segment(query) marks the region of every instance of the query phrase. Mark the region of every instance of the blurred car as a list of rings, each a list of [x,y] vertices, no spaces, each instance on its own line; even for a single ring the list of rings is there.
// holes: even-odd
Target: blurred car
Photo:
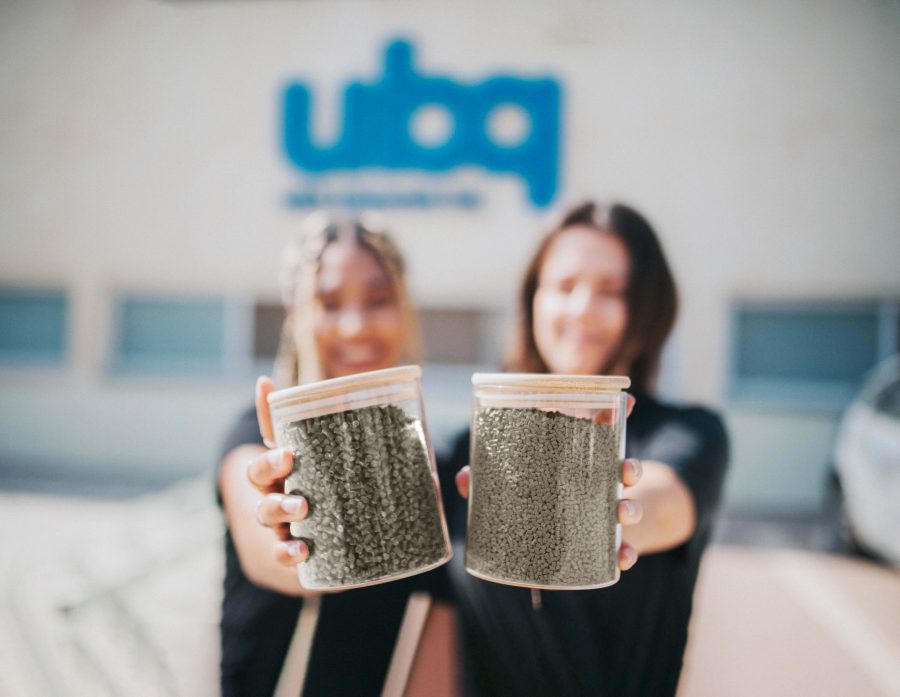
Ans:
[[[900,566],[900,353],[881,363],[870,375],[858,396],[847,409],[839,426],[834,455],[833,499],[840,523],[839,534],[844,548],[871,554]]]

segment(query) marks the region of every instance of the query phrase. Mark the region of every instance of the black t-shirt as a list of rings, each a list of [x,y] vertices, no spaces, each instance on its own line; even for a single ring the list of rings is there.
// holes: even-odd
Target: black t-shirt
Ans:
[[[673,467],[692,492],[697,512],[697,529],[689,541],[675,549],[645,556],[612,587],[590,591],[543,591],[541,611],[533,611],[530,591],[479,580],[464,572],[462,546],[465,534],[466,502],[455,492],[454,474],[469,461],[469,433],[462,434],[455,442],[449,458],[439,458],[438,467],[444,504],[454,545],[454,559],[442,568],[408,579],[322,597],[319,619],[308,665],[304,695],[377,695],[381,692],[409,593],[426,589],[435,597],[455,603],[459,612],[467,695],[579,695],[650,696],[675,694],[680,672],[698,567],[719,502],[728,454],[727,438],[721,420],[709,410],[668,406],[641,394],[627,425],[626,454],[630,457],[661,461]],[[272,695],[303,601],[256,587],[243,575],[230,534],[226,538],[226,573],[221,625],[223,695]],[[223,453],[243,443],[261,443],[254,411],[245,413],[227,437]]]
[[[721,493],[728,455],[727,437],[720,418],[706,409],[666,406],[650,396],[640,395],[627,423],[626,456],[660,461],[673,467],[693,495],[698,523],[691,540],[667,552],[645,555],[611,587],[584,591],[542,591],[540,611],[533,610],[530,590],[483,581],[465,573],[460,557],[450,567],[462,627],[467,695],[544,695],[638,697],[674,695],[679,680],[700,557],[708,541]],[[468,433],[457,441],[450,466],[465,464],[468,458]],[[456,517],[456,530],[464,517]]]

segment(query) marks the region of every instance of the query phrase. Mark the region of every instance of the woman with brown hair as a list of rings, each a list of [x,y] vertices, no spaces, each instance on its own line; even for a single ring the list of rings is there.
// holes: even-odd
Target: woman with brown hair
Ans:
[[[479,580],[454,569],[454,582],[463,634],[467,693],[485,695],[608,695],[616,697],[674,695],[678,683],[697,571],[719,501],[727,460],[727,438],[720,418],[704,408],[667,405],[652,396],[663,345],[674,323],[677,305],[675,284],[659,242],[649,223],[636,210],[617,203],[607,207],[588,202],[569,211],[555,229],[541,241],[526,271],[518,301],[519,328],[505,367],[516,372],[629,375],[636,403],[628,420],[624,477],[627,482],[630,470],[643,470],[643,476],[629,494],[643,510],[643,518],[624,529],[623,564],[633,564],[635,550],[642,555],[640,562],[614,586],[598,590],[545,592],[539,609],[533,609],[528,591]],[[452,461],[461,467],[469,458],[468,434],[457,442]],[[460,494],[467,496],[469,475],[467,466],[456,476]],[[620,520],[633,520],[632,501],[621,502]]]

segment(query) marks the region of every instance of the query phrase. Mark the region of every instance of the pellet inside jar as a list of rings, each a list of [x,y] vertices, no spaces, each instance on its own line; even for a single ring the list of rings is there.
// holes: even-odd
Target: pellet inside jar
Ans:
[[[381,405],[309,418],[283,425],[279,440],[294,451],[294,469],[285,486],[307,498],[311,512],[305,521],[290,524],[292,534],[308,541],[311,556],[301,567],[301,580],[310,587],[335,587],[356,584],[402,575],[440,562],[447,554],[434,481],[421,423],[394,405]]]
[[[466,567],[486,577],[536,586],[595,586],[615,581],[618,561],[615,537],[617,518],[617,490],[621,477],[618,431],[610,426],[556,412],[533,409],[496,408],[479,411],[475,416],[472,462],[472,486],[466,556]]]

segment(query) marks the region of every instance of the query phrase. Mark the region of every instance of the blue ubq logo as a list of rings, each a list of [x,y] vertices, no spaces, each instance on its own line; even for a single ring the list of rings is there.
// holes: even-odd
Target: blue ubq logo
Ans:
[[[315,173],[379,168],[444,172],[465,165],[478,165],[492,172],[518,174],[526,183],[532,203],[543,208],[554,200],[558,184],[560,87],[558,81],[548,78],[525,79],[508,75],[497,75],[477,84],[464,85],[447,77],[421,75],[414,70],[412,45],[399,39],[387,46],[383,79],[374,83],[351,82],[345,89],[343,130],[338,141],[329,147],[319,147],[310,140],[310,90],[302,83],[289,84],[284,95],[284,147],[289,160],[300,169]],[[447,135],[438,141],[414,137],[414,120],[428,110],[448,115],[451,122]],[[497,131],[498,115],[518,115],[519,134],[510,139]]]

